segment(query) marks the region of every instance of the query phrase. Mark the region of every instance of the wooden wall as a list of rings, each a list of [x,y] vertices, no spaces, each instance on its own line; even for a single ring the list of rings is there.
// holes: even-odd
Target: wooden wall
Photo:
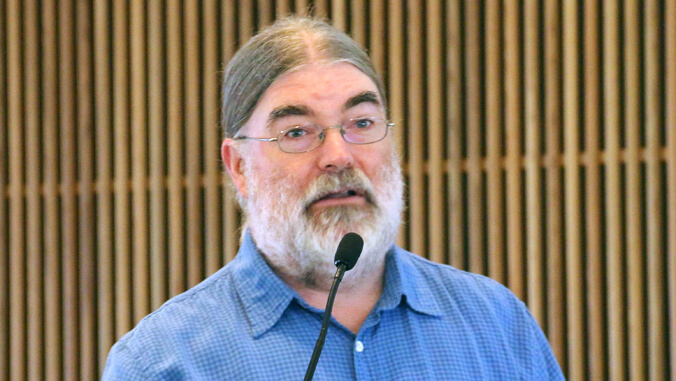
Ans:
[[[676,380],[676,2],[665,0],[548,0],[544,1],[484,0],[371,1],[361,0],[220,0],[0,0],[0,380],[91,380],[100,376],[110,346],[135,323],[170,297],[190,287],[232,259],[237,249],[239,217],[231,191],[223,186],[218,120],[220,72],[239,44],[276,17],[292,11],[325,15],[367,48],[387,82],[395,134],[404,152],[409,206],[399,243],[423,256],[489,276],[509,286],[527,304],[547,335],[569,380]]]

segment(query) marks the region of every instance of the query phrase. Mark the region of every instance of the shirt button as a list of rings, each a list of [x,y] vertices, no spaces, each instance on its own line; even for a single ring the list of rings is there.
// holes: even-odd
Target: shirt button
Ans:
[[[360,341],[356,341],[355,346],[355,350],[358,352],[363,352],[364,348],[364,346],[362,342]]]

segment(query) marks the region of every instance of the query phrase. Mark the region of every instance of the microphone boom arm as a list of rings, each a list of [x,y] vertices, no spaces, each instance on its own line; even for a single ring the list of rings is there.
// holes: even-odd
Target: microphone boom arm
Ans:
[[[344,235],[339,244],[334,258],[334,262],[337,268],[332,285],[328,294],[327,303],[322,321],[322,324],[319,336],[316,342],[312,356],[306,372],[304,380],[308,381],[312,380],[323,347],[332,313],[333,306],[338,287],[346,271],[352,269],[356,263],[362,251],[364,243],[362,237],[355,233],[351,232]]]
[[[334,278],[328,297],[321,328],[320,333],[315,345],[311,360],[305,375],[304,381],[308,381],[312,380],[317,364],[323,348],[325,339],[328,331],[328,327],[335,297],[339,285],[346,271],[347,266],[343,263],[339,263],[337,266],[338,268],[334,276]]]

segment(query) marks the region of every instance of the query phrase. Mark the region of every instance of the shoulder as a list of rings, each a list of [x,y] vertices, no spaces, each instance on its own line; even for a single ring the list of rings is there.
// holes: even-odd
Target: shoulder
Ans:
[[[486,276],[461,270],[446,264],[436,263],[397,247],[396,253],[402,278],[413,279],[415,283],[415,288],[426,293],[435,300],[441,309],[445,311],[452,310],[467,315],[491,316],[507,324],[511,323],[513,319],[523,318],[528,314],[526,306],[508,288],[496,281]]]
[[[233,277],[228,265],[191,289],[170,299],[158,309],[145,317],[129,332],[120,339],[111,349],[106,366],[105,374],[123,374],[119,379],[140,379],[144,376],[157,375],[157,364],[175,361],[175,358],[194,355],[181,352],[183,348],[203,349],[203,353],[213,352],[216,346],[227,345],[229,332],[242,330],[241,313]],[[111,377],[107,379],[118,379]]]
[[[449,292],[453,294],[460,293],[458,296],[466,295],[469,290],[471,296],[481,296],[500,299],[505,298],[511,299],[515,297],[511,291],[503,285],[496,281],[486,276],[461,270],[446,264],[433,262],[421,256],[414,254],[403,249],[397,248],[396,253],[398,259],[402,265],[403,272],[413,272],[407,275],[415,278],[435,290]]]
[[[506,287],[494,280],[482,275],[460,270],[451,266],[432,262],[424,258],[401,249],[395,250],[403,278],[414,279],[416,292],[420,297],[433,299],[437,305],[443,321],[450,323],[455,327],[462,327],[462,332],[475,338],[477,342],[488,346],[482,349],[483,353],[493,353],[498,357],[507,356],[518,363],[523,376],[528,379],[563,379],[560,369],[545,337],[538,324],[528,310],[525,304]]]
[[[178,328],[185,326],[196,326],[199,320],[212,319],[212,315],[221,315],[223,311],[222,306],[227,305],[232,305],[232,300],[238,298],[231,269],[229,264],[200,283],[185,292],[170,299],[159,308],[144,318],[131,333],[146,330],[160,325],[164,330]]]

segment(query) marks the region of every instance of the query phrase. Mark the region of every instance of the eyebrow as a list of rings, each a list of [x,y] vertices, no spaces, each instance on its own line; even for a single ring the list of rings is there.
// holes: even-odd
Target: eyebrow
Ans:
[[[362,103],[370,103],[376,105],[382,105],[376,93],[372,91],[365,91],[358,94],[348,99],[345,103],[343,107],[344,110],[347,110],[358,105]]]
[[[311,115],[312,111],[306,106],[302,105],[285,105],[274,109],[268,116],[268,124],[271,125],[275,121],[282,118],[289,116],[295,115],[300,116],[307,115]]]
[[[299,116],[312,115],[313,113],[306,105],[285,105],[273,109],[268,116],[268,126],[272,125],[275,121],[288,116]],[[372,91],[365,91],[348,99],[342,109],[347,110],[362,103],[370,103],[375,105],[379,105],[381,104],[376,93]]]

